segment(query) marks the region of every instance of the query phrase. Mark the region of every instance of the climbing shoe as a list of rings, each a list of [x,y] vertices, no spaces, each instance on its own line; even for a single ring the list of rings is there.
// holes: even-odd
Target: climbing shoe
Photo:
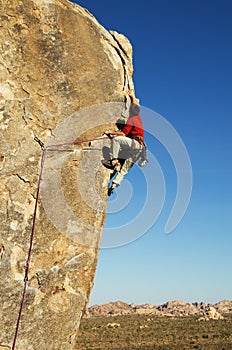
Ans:
[[[113,193],[115,188],[110,187],[108,190],[108,196],[111,196]]]
[[[109,187],[108,192],[108,196],[111,196],[113,193],[115,188],[119,186],[120,185],[115,184],[117,183],[112,183],[111,187]]]
[[[102,163],[106,168],[111,169],[115,169],[115,167],[117,167],[119,163],[120,162],[116,159],[112,159],[114,160],[108,160],[102,161]]]

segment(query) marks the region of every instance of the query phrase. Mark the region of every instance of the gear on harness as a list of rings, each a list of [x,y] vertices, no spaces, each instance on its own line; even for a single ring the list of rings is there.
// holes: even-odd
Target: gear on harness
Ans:
[[[144,141],[144,140],[141,136],[137,136],[133,139],[140,143],[140,145],[143,147],[137,152],[138,153],[134,155],[133,160],[135,162],[139,161],[138,162],[138,165],[141,167],[145,166],[148,162],[147,157],[147,151],[146,153],[147,147]],[[132,148],[133,150],[133,145]]]
[[[147,157],[147,147],[145,143],[144,143],[143,147],[140,153],[138,160],[138,164],[140,167],[144,167],[148,162]]]

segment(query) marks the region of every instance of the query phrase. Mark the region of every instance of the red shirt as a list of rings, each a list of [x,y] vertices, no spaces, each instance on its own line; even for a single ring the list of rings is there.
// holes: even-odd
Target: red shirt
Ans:
[[[139,114],[138,116],[133,116],[128,119],[127,122],[122,131],[128,137],[133,139],[136,136],[142,136],[140,137],[144,138],[144,132],[142,120]]]

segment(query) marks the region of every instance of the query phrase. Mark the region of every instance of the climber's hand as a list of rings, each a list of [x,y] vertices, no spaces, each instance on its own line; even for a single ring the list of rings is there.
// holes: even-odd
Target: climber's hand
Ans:
[[[135,94],[133,89],[129,89],[129,90],[122,91],[122,92],[124,96],[135,97]]]
[[[112,139],[113,137],[113,135],[109,132],[105,132],[104,135],[105,135],[109,138]]]
[[[133,89],[129,89],[128,91],[128,95],[131,97],[135,97],[135,94]]]

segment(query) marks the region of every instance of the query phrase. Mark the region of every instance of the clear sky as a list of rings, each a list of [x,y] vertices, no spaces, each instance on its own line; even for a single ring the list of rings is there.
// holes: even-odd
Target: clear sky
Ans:
[[[141,116],[151,110],[164,118],[178,134],[187,150],[192,165],[193,184],[191,197],[186,213],[175,229],[169,234],[165,234],[165,227],[175,200],[177,188],[177,175],[170,153],[160,141],[149,135],[149,130],[145,130],[148,148],[152,155],[145,174],[136,166],[131,170],[121,187],[109,202],[109,210],[103,236],[112,234],[106,229],[116,227],[120,236],[120,227],[143,213],[135,227],[141,230],[141,237],[113,248],[101,248],[95,281],[89,305],[121,300],[127,302],[160,304],[168,300],[201,301],[212,303],[225,299],[232,299],[232,281],[231,277],[232,261],[232,232],[231,228],[232,208],[232,161],[231,157],[232,137],[232,0],[145,0],[141,2],[119,0],[113,3],[105,0],[78,0],[74,2],[88,9],[107,30],[114,30],[127,36],[133,46],[134,79],[136,94],[143,106]],[[162,202],[162,196],[165,195],[162,209],[150,229],[144,233],[144,228],[151,215],[149,209],[142,208],[151,189],[153,200],[149,199],[149,205],[155,207]],[[166,191],[164,194],[163,179],[165,183]]]

